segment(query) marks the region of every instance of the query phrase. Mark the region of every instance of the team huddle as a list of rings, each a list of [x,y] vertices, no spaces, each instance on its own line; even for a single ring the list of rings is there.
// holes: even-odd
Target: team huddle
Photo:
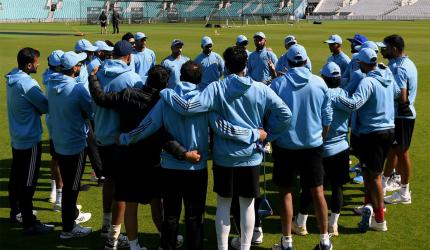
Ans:
[[[193,60],[183,55],[184,41],[176,39],[171,42],[171,54],[157,66],[155,53],[147,47],[147,36],[139,31],[135,35],[127,32],[119,42],[98,41],[93,44],[84,39],[77,41],[74,51],[55,50],[48,57],[48,68],[43,74],[44,94],[37,82],[30,75],[38,71],[40,52],[32,48],[22,48],[17,55],[18,66],[6,75],[8,117],[12,148],[12,164],[9,182],[10,220],[24,225],[23,234],[31,235],[51,232],[55,227],[37,221],[32,202],[40,170],[42,128],[41,115],[45,114],[50,141],[52,188],[50,201],[54,203],[54,211],[61,212],[62,226],[61,239],[84,237],[92,232],[92,228],[79,225],[91,219],[91,213],[83,212],[77,202],[87,155],[91,162],[95,178],[103,187],[101,235],[106,238],[105,249],[147,249],[138,243],[138,204],[150,204],[153,222],[160,235],[160,249],[177,249],[185,243],[186,249],[203,249],[205,208],[208,182],[208,160],[212,158],[213,190],[216,194],[216,233],[218,249],[228,250],[231,214],[239,235],[229,243],[235,249],[248,249],[263,242],[263,218],[272,212],[266,197],[260,195],[260,169],[267,153],[273,156],[273,182],[279,187],[281,236],[274,249],[293,249],[292,233],[303,236],[308,234],[306,224],[311,202],[318,222],[320,233],[319,249],[333,249],[330,236],[339,236],[338,221],[343,204],[343,186],[350,181],[349,171],[350,155],[356,155],[364,180],[365,192],[363,205],[353,210],[362,217],[357,226],[362,233],[368,230],[387,231],[387,223],[384,218],[385,204],[411,204],[409,185],[411,169],[409,151],[416,115],[414,107],[418,80],[416,66],[406,55],[404,39],[398,35],[390,35],[377,44],[359,33],[348,39],[351,46],[352,60],[342,50],[342,37],[333,34],[326,41],[331,53],[318,75],[312,74],[312,64],[305,48],[291,35],[284,38],[285,52],[279,59],[271,49],[266,47],[267,36],[262,32],[254,33],[255,52],[247,51],[248,39],[243,35],[238,35],[235,45],[226,49],[221,56],[213,51],[214,42],[207,35],[201,39],[201,53]],[[299,213],[293,218],[293,194],[295,187],[300,190]],[[185,238],[177,233],[183,203],[185,211]],[[388,61],[388,66],[378,62],[378,52]],[[326,202],[324,189],[331,191],[330,201]],[[123,222],[127,236],[120,233]],[[400,180],[394,180],[394,171],[400,175]]]

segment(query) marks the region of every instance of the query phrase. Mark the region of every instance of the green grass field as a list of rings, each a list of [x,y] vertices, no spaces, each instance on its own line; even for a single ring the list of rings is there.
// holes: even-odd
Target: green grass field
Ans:
[[[233,44],[238,34],[245,34],[250,40],[256,31],[264,31],[268,39],[268,44],[279,57],[284,52],[283,39],[286,34],[293,34],[306,47],[313,64],[314,73],[319,74],[319,70],[329,55],[328,45],[321,43],[331,34],[337,33],[345,39],[357,33],[365,34],[371,40],[378,41],[393,33],[401,34],[406,42],[406,52],[417,66],[419,73],[419,85],[416,103],[417,117],[411,152],[413,163],[413,172],[411,188],[413,195],[413,204],[389,206],[386,215],[389,230],[385,233],[369,232],[360,235],[357,228],[358,217],[353,215],[352,208],[362,202],[363,186],[348,184],[345,189],[345,204],[339,223],[340,237],[332,238],[334,249],[430,249],[430,200],[428,190],[430,171],[429,143],[430,139],[429,133],[430,115],[425,111],[429,108],[430,88],[430,52],[427,39],[430,34],[430,21],[402,22],[388,22],[369,21],[365,22],[324,22],[321,26],[304,22],[292,25],[266,25],[225,28],[216,30],[204,28],[202,24],[175,24],[121,25],[121,33],[143,31],[149,37],[148,44],[156,53],[158,63],[170,53],[170,41],[175,38],[182,38],[185,43],[183,54],[193,58],[200,52],[200,38],[206,34],[214,39],[214,51],[222,53],[225,48]],[[16,66],[16,55],[19,49],[28,46],[41,50],[41,64],[35,77],[41,85],[41,75],[47,65],[46,58],[53,49],[73,50],[75,42],[81,37],[72,36],[78,31],[85,32],[85,38],[92,41],[109,39],[114,42],[120,39],[119,35],[100,35],[98,26],[84,26],[65,24],[34,24],[0,24],[0,73],[1,77],[0,98],[0,147],[0,249],[102,249],[103,242],[99,235],[101,224],[101,188],[89,182],[90,165],[87,166],[83,181],[93,186],[89,191],[80,193],[78,203],[83,205],[85,211],[92,212],[93,218],[84,226],[91,226],[94,232],[88,237],[77,240],[59,240],[61,229],[61,214],[52,211],[52,204],[47,202],[50,188],[50,159],[46,131],[43,138],[42,166],[37,189],[34,199],[35,208],[41,221],[56,224],[55,233],[36,237],[22,237],[19,226],[9,224],[8,194],[7,189],[9,172],[11,161],[11,151],[7,120],[5,85],[4,75],[12,68]],[[280,234],[279,207],[277,189],[269,179],[269,198],[275,210],[275,215],[264,220],[265,239],[263,245],[252,247],[256,249],[267,249],[279,241]],[[139,242],[153,250],[158,248],[158,236],[151,220],[148,206],[141,206],[139,217]],[[214,221],[216,207],[215,196],[212,190],[212,181],[210,176],[207,199],[205,238],[206,249],[216,249],[216,239]],[[304,237],[294,236],[295,249],[313,249],[318,241],[319,235],[315,217],[308,219],[309,236]],[[18,32],[48,33],[50,34],[18,34]],[[349,54],[349,44],[345,41],[345,51]]]

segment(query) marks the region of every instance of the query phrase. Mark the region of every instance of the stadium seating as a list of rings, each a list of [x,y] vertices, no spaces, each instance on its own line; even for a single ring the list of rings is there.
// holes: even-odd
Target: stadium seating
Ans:
[[[338,10],[342,7],[343,7],[343,0],[321,0],[317,6],[314,11],[315,14],[324,13],[332,13]]]
[[[338,13],[346,15],[352,14],[356,16],[378,16],[383,15],[392,11],[400,7],[397,0],[359,0],[356,4],[348,5],[337,10]]]
[[[49,11],[46,7],[46,2],[42,0],[28,0],[24,1],[12,0],[1,0],[2,5],[2,9],[0,12],[0,19],[8,20],[25,19],[46,19],[48,15]]]
[[[406,5],[401,7],[390,13],[386,16],[392,16],[392,17],[396,16],[415,17],[419,17],[426,18],[430,17],[430,0],[419,0],[414,3],[414,4],[410,5]]]

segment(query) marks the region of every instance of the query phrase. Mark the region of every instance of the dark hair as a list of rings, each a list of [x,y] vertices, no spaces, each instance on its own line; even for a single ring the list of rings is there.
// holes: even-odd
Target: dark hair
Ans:
[[[246,51],[244,47],[240,46],[234,46],[226,49],[223,54],[223,59],[224,57],[226,67],[231,74],[233,74],[238,73],[244,70],[247,64],[248,56]]]
[[[397,50],[401,52],[404,51],[405,46],[403,38],[399,35],[395,34],[388,36],[384,38],[384,43],[388,44],[393,47],[397,48]]]
[[[240,46],[244,47],[248,45],[250,43],[246,40],[241,42],[235,45]]]
[[[28,63],[32,63],[36,60],[34,59],[40,57],[40,52],[37,50],[29,47],[25,47],[27,48],[24,48],[19,51],[17,56],[18,68],[22,70],[23,69],[25,68]]]
[[[122,36],[122,40],[128,41],[130,38],[134,38],[134,35],[132,33],[128,32],[126,33]]]
[[[62,69],[61,72],[63,74],[69,76],[75,73],[74,70],[73,66],[72,68],[68,69]]]
[[[155,66],[150,69],[149,68],[147,82],[148,86],[149,86],[158,90],[162,90],[162,89],[166,88],[169,78],[170,71],[163,66],[159,65],[155,65]]]
[[[288,64],[291,68],[298,67],[302,67],[306,65],[307,61],[307,60],[296,62],[295,62],[288,60]]]
[[[335,88],[340,86],[341,80],[341,76],[334,77],[330,77],[322,76],[322,77],[329,88]]]
[[[191,82],[189,83],[199,84],[201,81],[202,73],[200,65],[190,60],[183,64],[180,71],[181,74],[180,79],[182,81]]]
[[[105,42],[108,46],[113,47],[114,47],[114,43],[109,40],[105,40]]]

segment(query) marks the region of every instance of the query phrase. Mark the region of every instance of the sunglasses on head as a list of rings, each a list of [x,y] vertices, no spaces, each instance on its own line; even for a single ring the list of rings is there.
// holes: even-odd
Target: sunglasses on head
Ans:
[[[83,63],[82,62],[78,62],[76,65],[76,66],[80,66],[79,67],[83,65]]]

